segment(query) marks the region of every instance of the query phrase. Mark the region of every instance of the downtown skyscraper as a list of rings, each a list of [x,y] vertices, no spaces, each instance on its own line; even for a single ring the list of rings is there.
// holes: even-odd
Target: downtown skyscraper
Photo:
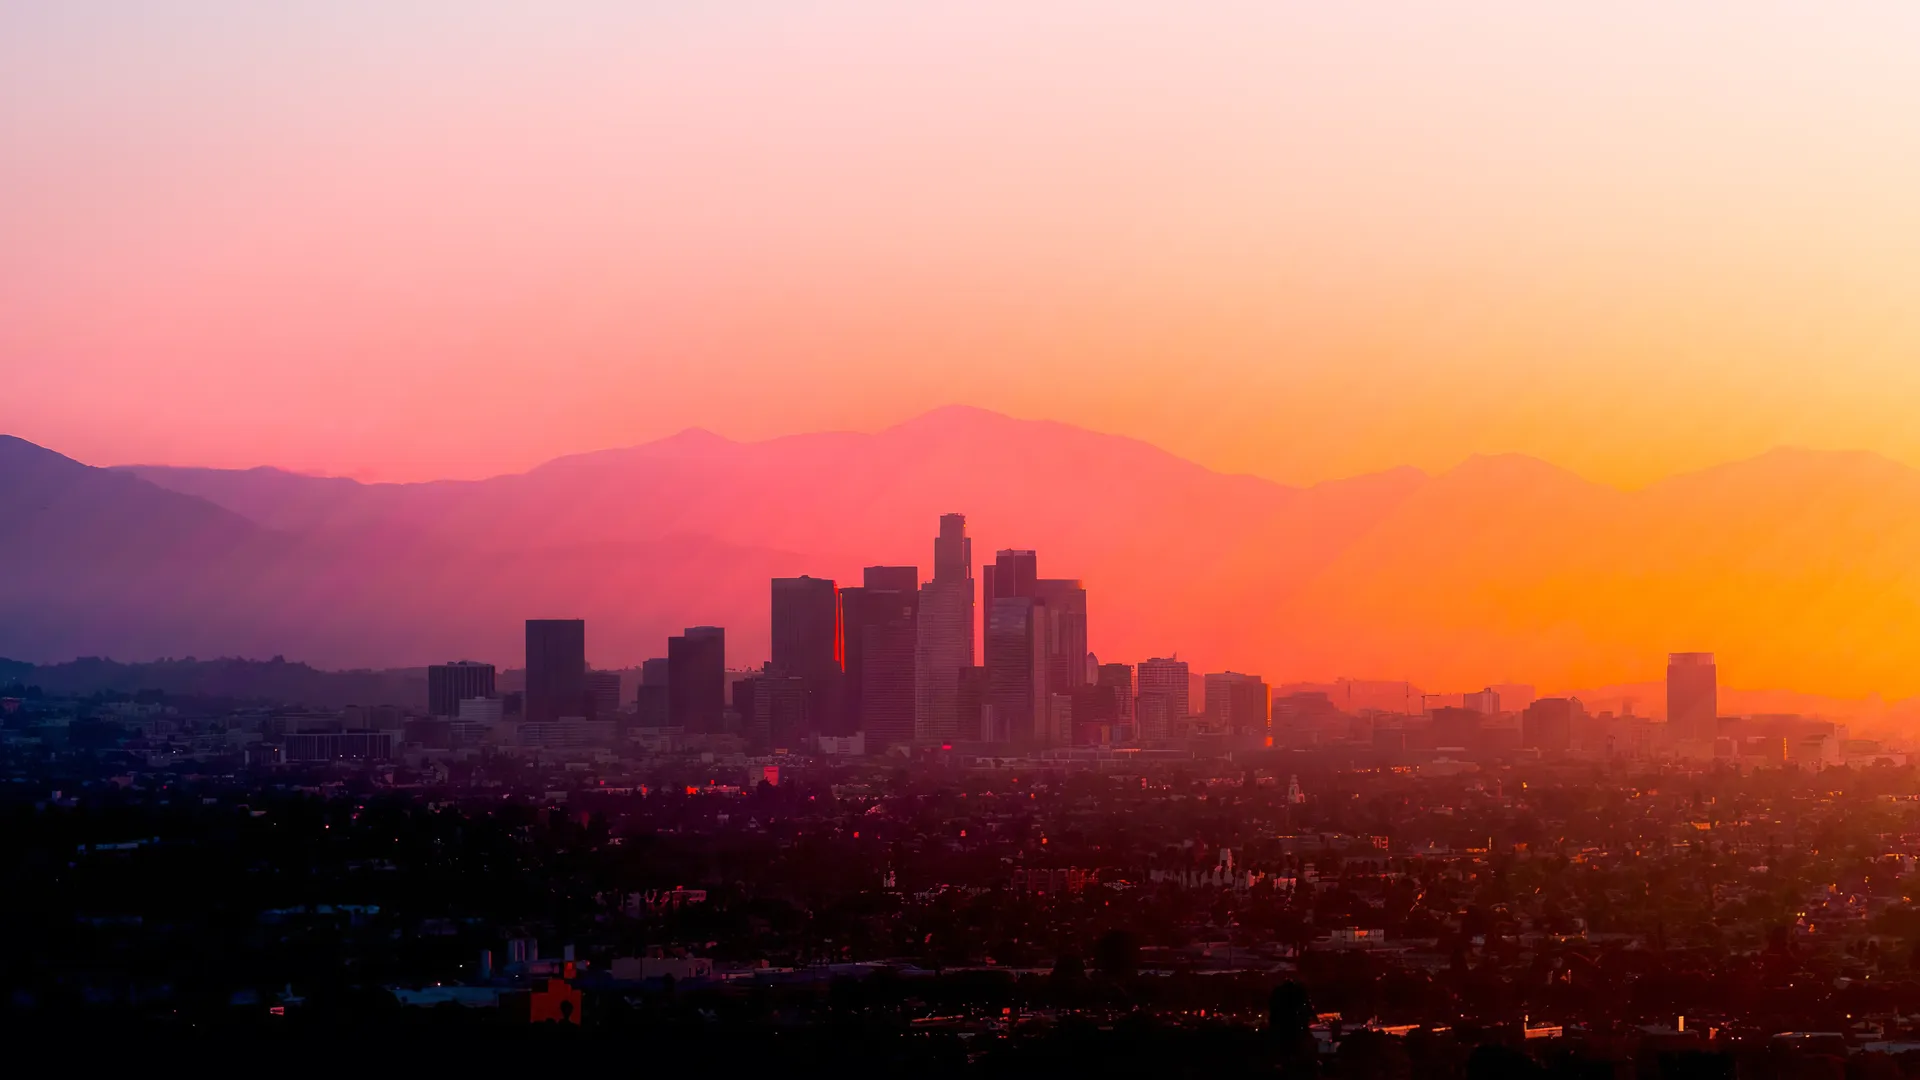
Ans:
[[[988,603],[984,636],[984,656],[992,729],[990,741],[1042,746],[1057,741],[1051,722],[1051,695],[1049,683],[1049,609],[1037,596],[997,595]]]
[[[975,592],[971,546],[963,514],[946,514],[940,518],[940,532],[935,541],[933,579],[920,586],[916,636],[913,741],[921,743],[977,737],[970,722],[963,731],[959,700],[962,671],[974,666]],[[869,733],[869,751],[877,751],[882,745]]]
[[[995,561],[983,573],[983,603],[985,608],[984,663],[987,671],[993,740],[1036,745],[1058,745],[1074,739],[1073,694],[1088,685],[1088,640],[1087,591],[1079,579],[1039,578],[1036,551],[1007,548],[996,553]]]
[[[862,731],[874,747],[913,743],[915,726],[918,610],[920,599],[917,566],[871,566],[864,569],[861,587],[841,589],[845,638],[846,674],[843,696],[845,715],[838,730],[822,730],[828,734],[850,735]]]
[[[1088,626],[1087,591],[1079,579],[1036,579],[1034,593],[1048,608],[1048,682],[1053,693],[1069,693],[1088,684]]]
[[[805,684],[807,708],[806,733],[837,733],[844,711],[842,698],[845,669],[845,641],[841,593],[834,580],[804,576],[771,579],[771,660],[773,672],[801,679]]]

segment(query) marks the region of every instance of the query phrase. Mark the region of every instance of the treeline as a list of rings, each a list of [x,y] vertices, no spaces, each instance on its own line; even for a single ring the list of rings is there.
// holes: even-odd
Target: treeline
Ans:
[[[301,705],[320,708],[339,708],[349,704],[423,707],[427,698],[425,668],[326,671],[276,656],[269,660],[230,658],[200,660],[193,657],[132,663],[97,657],[85,657],[48,666],[0,658],[0,695],[26,695],[35,690],[49,697],[103,698],[162,703],[170,698]]]

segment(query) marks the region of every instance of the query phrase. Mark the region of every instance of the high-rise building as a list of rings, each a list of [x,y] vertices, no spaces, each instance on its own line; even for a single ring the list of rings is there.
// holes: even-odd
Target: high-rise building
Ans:
[[[1230,672],[1210,673],[1205,676],[1205,711],[1210,724],[1216,730],[1240,737],[1267,738],[1270,699],[1268,686],[1259,676]]]
[[[1584,717],[1584,708],[1578,698],[1539,698],[1530,703],[1522,713],[1522,747],[1547,752],[1561,753],[1570,750],[1575,723]]]
[[[588,705],[587,694],[584,619],[550,620],[529,619],[525,625],[526,692],[525,721],[536,723],[553,722],[564,716],[585,717]]]
[[[807,690],[809,730],[837,734],[843,714],[842,695],[845,670],[844,626],[840,592],[833,580],[803,576],[771,579],[771,661],[774,671],[804,679]]]
[[[1136,723],[1142,740],[1159,740],[1169,738],[1188,714],[1190,688],[1188,663],[1175,659],[1155,658],[1142,662],[1137,668]]]
[[[836,734],[866,733],[868,744],[876,748],[913,743],[917,703],[915,691],[918,610],[920,598],[916,567],[865,567],[862,587],[841,590],[846,638],[845,720]]]
[[[1002,597],[1037,597],[1037,555],[1033,550],[1004,549],[997,552],[994,564],[986,568],[984,575],[983,604]]]
[[[1037,579],[1034,594],[1048,606],[1049,648],[1049,685],[1056,692],[1069,692],[1087,684],[1088,644],[1087,591],[1079,579]]]
[[[615,720],[621,712],[621,675],[616,671],[588,671],[587,676],[587,687],[588,709],[585,715],[589,720]]]
[[[912,594],[917,592],[919,585],[917,566],[868,566],[863,569],[862,587],[869,590],[899,592]]]
[[[989,687],[989,703],[994,712],[996,725],[1005,731],[1008,742],[1050,746],[1055,740],[1049,698],[1049,635],[1047,606],[1034,596],[998,596],[989,605],[984,640],[984,657]]]
[[[1440,706],[1428,710],[1431,737],[1435,747],[1441,749],[1463,750],[1473,754],[1479,752],[1484,747],[1485,715],[1478,711],[1462,707]]]
[[[723,627],[688,627],[683,635],[668,638],[668,725],[680,727],[690,734],[715,734],[723,732],[726,694],[725,675],[725,635]]]
[[[636,695],[636,711],[635,726],[648,729],[663,728],[670,725],[669,717],[670,713],[668,686],[670,663],[668,658],[649,658],[643,662],[640,683]]]
[[[935,541],[934,566],[934,581],[972,580],[974,566],[971,554],[971,540],[967,535],[965,514],[951,513],[940,517],[940,531]]]
[[[1717,735],[1717,669],[1713,654],[1704,652],[1670,653],[1666,683],[1668,732],[1675,742],[1711,744]]]
[[[868,745],[878,747],[909,744],[914,740],[916,711],[916,629],[911,606],[902,605],[896,618],[886,622],[869,623],[863,630],[862,710],[860,730],[866,733]]]
[[[990,646],[985,661],[994,688],[994,706],[1005,718],[1016,741],[1028,739],[1043,745],[1071,742],[1070,722],[1056,720],[1070,709],[1070,693],[1087,684],[1087,591],[1076,579],[1040,579],[1037,575],[1037,553],[1027,549],[1004,549],[997,552],[994,564],[984,571],[983,600],[990,620],[999,616],[1009,627],[1018,622],[1018,633],[1038,635],[1039,669],[1031,675],[1007,665],[1023,665],[1028,643],[1003,642],[998,659]],[[1015,707],[1014,700],[1031,692],[1033,708]],[[1017,604],[1001,609],[1000,601],[1032,601],[1024,606]],[[1067,695],[1067,700],[1057,704],[1048,700],[1051,694]]]
[[[935,539],[934,578],[920,587],[915,646],[915,690],[914,741],[924,743],[975,737],[970,724],[964,728],[959,709],[960,672],[975,665],[975,598],[970,539],[966,534],[965,515],[948,513],[940,518],[940,535]],[[869,738],[869,748],[877,751],[881,747]]]
[[[843,693],[844,715],[828,734],[848,735],[865,730],[877,717],[890,744],[911,744],[916,703],[914,694],[916,627],[920,596],[916,567],[873,566],[864,569],[862,587],[841,589],[845,642],[846,670]],[[870,676],[884,699],[869,710],[866,691]],[[868,659],[869,637],[874,637],[872,648],[884,655],[870,673]],[[897,696],[904,691],[905,699],[902,706]],[[904,668],[899,656],[905,649]]]
[[[1478,692],[1470,692],[1463,695],[1462,707],[1479,713],[1485,718],[1494,718],[1500,714],[1502,703],[1501,695],[1489,686]]]
[[[807,743],[810,714],[810,693],[804,678],[781,673],[770,664],[764,670],[733,683],[734,708],[740,715],[748,743],[758,749],[798,749]]]
[[[1113,699],[1113,710],[1116,738],[1137,739],[1138,734],[1134,727],[1134,671],[1131,665],[1119,663],[1097,665],[1096,688],[1107,692]]]
[[[1325,691],[1297,691],[1275,697],[1270,702],[1270,728],[1276,746],[1302,747],[1346,737],[1346,717]]]
[[[463,660],[440,665],[433,665],[428,668],[428,709],[430,717],[453,718],[459,715],[461,701],[473,698],[492,698],[495,694],[495,670],[494,665]]]

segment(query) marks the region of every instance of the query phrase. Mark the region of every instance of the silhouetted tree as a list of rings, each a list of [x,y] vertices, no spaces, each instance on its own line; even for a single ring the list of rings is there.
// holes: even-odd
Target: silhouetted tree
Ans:
[[[1094,954],[1096,968],[1108,977],[1123,980],[1130,979],[1137,973],[1139,965],[1139,946],[1136,938],[1128,931],[1116,929],[1103,934],[1096,943]]]

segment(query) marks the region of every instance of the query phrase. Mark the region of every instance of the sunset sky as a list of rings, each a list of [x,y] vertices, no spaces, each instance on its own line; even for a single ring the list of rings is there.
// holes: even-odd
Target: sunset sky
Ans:
[[[175,2],[0,4],[0,428],[87,461],[283,467],[384,479],[482,476],[699,425],[739,439],[830,428],[878,429],[939,404],[963,403],[1134,435],[1215,468],[1302,483],[1406,463],[1441,470],[1478,451],[1523,451],[1625,487],[1782,445],[1868,449],[1920,463],[1920,4],[1459,4],[807,3]]]

